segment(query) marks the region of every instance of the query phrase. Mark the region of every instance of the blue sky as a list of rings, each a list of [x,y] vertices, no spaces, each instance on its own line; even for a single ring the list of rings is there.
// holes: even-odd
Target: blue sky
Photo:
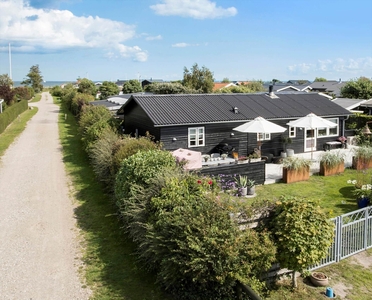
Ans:
[[[38,64],[45,81],[70,81],[83,76],[95,81],[126,79],[149,79],[182,80],[184,67],[190,68],[194,63],[209,68],[217,81],[226,77],[232,80],[270,80],[274,78],[281,80],[304,79],[312,80],[316,77],[324,77],[329,80],[348,80],[364,76],[372,78],[372,1],[367,0],[213,0],[11,0],[0,0],[0,74],[9,73],[9,59],[8,44],[11,43],[12,78],[16,81],[24,79],[31,66]]]

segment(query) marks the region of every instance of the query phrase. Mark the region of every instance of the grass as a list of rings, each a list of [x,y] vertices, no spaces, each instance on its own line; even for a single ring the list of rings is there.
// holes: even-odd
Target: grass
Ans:
[[[8,148],[14,141],[23,131],[25,128],[28,121],[36,114],[38,110],[37,108],[32,108],[34,109],[29,109],[21,114],[12,124],[10,124],[0,136],[0,157],[3,155]]]
[[[28,102],[39,102],[41,99],[41,93],[37,93],[39,94],[36,94],[32,100]]]
[[[129,299],[133,300],[160,299],[169,299],[155,284],[155,276],[140,268],[136,263],[136,259],[134,254],[135,246],[131,240],[126,236],[121,228],[122,224],[118,219],[115,206],[111,201],[109,197],[104,194],[102,186],[97,183],[93,171],[86,154],[82,149],[82,142],[77,134],[78,126],[74,117],[68,112],[61,109],[59,120],[60,137],[63,148],[63,158],[67,172],[70,176],[77,205],[75,212],[78,226],[81,230],[84,243],[83,259],[85,267],[81,270],[87,284],[93,291],[92,299]]]
[[[358,171],[351,169],[345,169],[345,173],[332,176],[324,176],[314,175],[307,181],[298,182],[289,184],[279,183],[261,186],[257,186],[256,189],[257,197],[253,200],[276,200],[282,195],[299,197],[311,200],[319,200],[322,206],[325,210],[330,211],[333,217],[358,209],[355,197],[352,193],[353,189],[352,185],[347,183],[347,180],[356,178]]]
[[[326,274],[329,278],[329,286],[332,287],[336,295],[336,299],[342,299],[338,293],[338,292],[346,294],[346,299],[353,300],[362,300],[371,298],[372,290],[371,281],[372,283],[372,269],[368,266],[363,266],[357,263],[355,257],[353,256],[342,261],[317,270]],[[266,299],[269,300],[282,300],[293,299],[304,300],[327,299],[324,294],[325,292],[325,287],[313,287],[307,278],[300,277],[298,280],[298,287],[295,291],[290,286],[291,280],[285,280],[281,281]],[[372,249],[366,250],[366,255],[369,256],[370,261],[372,261]]]

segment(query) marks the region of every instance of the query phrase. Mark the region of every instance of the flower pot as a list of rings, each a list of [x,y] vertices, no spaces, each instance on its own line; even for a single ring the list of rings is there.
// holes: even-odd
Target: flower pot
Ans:
[[[244,164],[248,163],[248,159],[244,160],[238,160],[238,164]]]
[[[291,157],[294,156],[294,149],[287,149],[286,152],[287,157]]]
[[[344,163],[345,162],[343,162],[338,165],[334,166],[330,166],[324,163],[320,163],[320,175],[324,176],[328,176],[338,174],[343,173],[345,168]]]
[[[250,158],[249,161],[250,163],[259,162],[261,161],[261,158]]]
[[[246,196],[248,191],[248,188],[246,187],[241,187],[239,190],[240,197],[241,196]]]
[[[281,152],[281,157],[283,158],[287,157],[287,153],[285,152]]]
[[[364,198],[360,198],[357,200],[358,208],[364,208],[368,206],[370,202],[370,199],[367,197],[362,197]]]
[[[360,170],[369,169],[367,168],[372,168],[372,159],[370,160],[363,159],[361,158],[357,158],[353,157],[352,160],[352,165],[353,169]]]
[[[249,187],[247,191],[247,195],[254,195],[255,193],[255,186],[251,187]]]
[[[318,272],[312,272],[310,276],[310,280],[314,286],[327,286],[329,282],[328,278],[324,273]]]
[[[290,183],[295,182],[308,180],[310,176],[310,168],[306,168],[298,170],[283,168],[283,179],[284,183]]]

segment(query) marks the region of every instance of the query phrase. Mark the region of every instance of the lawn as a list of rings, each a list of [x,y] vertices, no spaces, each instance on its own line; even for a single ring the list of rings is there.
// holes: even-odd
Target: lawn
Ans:
[[[310,180],[288,184],[279,183],[267,185],[257,186],[256,191],[257,196],[251,201],[266,200],[277,200],[281,195],[306,198],[310,200],[319,200],[321,205],[325,210],[330,211],[333,217],[358,209],[356,199],[352,193],[353,189],[353,185],[346,183],[350,179],[355,179],[359,171],[351,169],[345,169],[344,173],[339,175],[327,176],[326,177],[317,175],[310,176]]]
[[[63,148],[63,159],[68,173],[72,182],[72,190],[77,203],[75,214],[84,242],[83,260],[85,267],[80,270],[88,285],[93,291],[92,299],[129,299],[134,300],[159,299],[169,299],[155,284],[155,276],[136,263],[135,246],[122,230],[123,225],[118,218],[116,207],[104,193],[103,188],[97,181],[86,154],[83,150],[82,142],[78,133],[78,126],[74,117],[68,112],[61,109],[59,117],[59,125],[60,137]]]

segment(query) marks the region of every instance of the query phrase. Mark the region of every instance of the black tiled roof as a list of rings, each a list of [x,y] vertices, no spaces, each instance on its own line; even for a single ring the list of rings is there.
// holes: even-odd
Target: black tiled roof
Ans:
[[[188,124],[194,124],[230,122],[240,122],[254,119],[255,117],[260,116],[268,120],[283,119],[293,119],[305,116],[311,112],[321,117],[336,116],[346,116],[351,113],[337,104],[316,93],[291,93],[285,94],[283,93],[276,95],[280,98],[271,98],[265,93],[258,94],[207,94],[153,95],[149,96],[137,95],[133,95],[125,105],[124,110],[135,102],[140,105],[153,122],[155,126],[164,126]],[[235,114],[232,109],[237,106],[239,113]]]

